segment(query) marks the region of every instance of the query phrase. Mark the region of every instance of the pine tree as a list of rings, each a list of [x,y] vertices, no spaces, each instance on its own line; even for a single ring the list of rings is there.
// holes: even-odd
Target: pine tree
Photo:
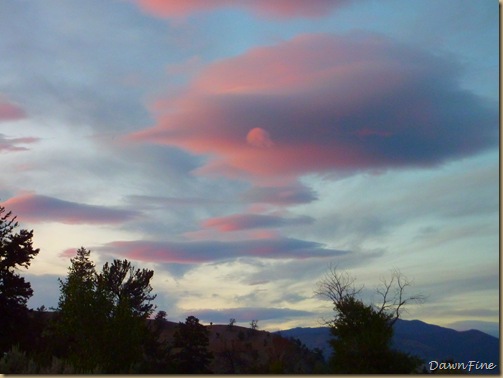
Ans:
[[[62,356],[69,359],[76,369],[87,371],[94,369],[100,362],[103,351],[104,337],[103,332],[106,322],[106,301],[99,299],[97,288],[97,275],[94,264],[90,258],[90,251],[82,247],[77,252],[76,257],[72,258],[67,277],[64,281],[60,279],[60,295],[58,307],[59,317],[57,321],[56,328],[60,343],[65,349]]]
[[[15,230],[18,226],[18,223],[10,211],[6,212],[5,208],[0,205],[0,353],[4,353],[10,349],[12,345],[19,343],[22,339],[23,329],[27,326],[28,316],[27,301],[33,295],[33,291],[29,282],[27,282],[18,273],[19,268],[28,268],[33,258],[39,253],[39,249],[34,249],[32,244],[33,232],[23,229],[16,233]]]
[[[199,319],[193,316],[188,316],[185,323],[180,323],[174,337],[174,347],[178,349],[173,356],[177,365],[177,373],[192,374],[210,373],[209,364],[214,356],[208,351],[209,342],[209,338],[207,329],[199,323]]]

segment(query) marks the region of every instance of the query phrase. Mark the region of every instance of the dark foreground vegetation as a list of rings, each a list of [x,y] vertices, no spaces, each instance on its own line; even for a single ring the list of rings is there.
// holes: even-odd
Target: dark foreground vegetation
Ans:
[[[0,206],[0,373],[47,373],[51,374],[112,373],[158,374],[179,373],[197,374],[220,373],[406,373],[421,372],[422,361],[415,357],[392,349],[391,344],[394,324],[407,304],[422,298],[404,296],[409,283],[399,272],[394,272],[389,281],[383,281],[377,292],[381,300],[379,305],[365,303],[359,296],[361,290],[354,285],[354,279],[332,267],[320,282],[316,293],[330,300],[334,307],[334,318],[326,323],[331,327],[333,352],[329,361],[325,361],[320,350],[311,351],[300,342],[258,330],[257,321],[253,321],[249,329],[233,325],[236,319],[230,319],[229,324],[203,326],[194,315],[177,324],[168,321],[166,312],[156,310],[152,302],[155,298],[150,282],[154,274],[152,270],[135,268],[128,260],[114,260],[97,269],[87,249],[80,248],[72,259],[66,278],[60,280],[60,295],[57,308],[47,311],[43,308],[28,310],[26,303],[33,293],[30,284],[18,274],[19,268],[28,268],[32,259],[40,252],[32,246],[33,231],[17,230],[18,225],[11,213]]]

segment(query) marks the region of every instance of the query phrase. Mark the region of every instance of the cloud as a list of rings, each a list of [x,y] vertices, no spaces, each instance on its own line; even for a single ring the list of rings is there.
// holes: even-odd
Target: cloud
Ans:
[[[5,136],[5,135],[0,133],[0,152],[9,152],[28,151],[28,147],[20,146],[19,145],[35,143],[39,141],[39,138],[31,137],[10,138]]]
[[[118,130],[134,130],[137,125],[149,122],[149,116],[142,101],[146,93],[161,82],[166,59],[156,59],[160,50],[169,49],[176,60],[181,56],[166,37],[167,25],[138,16],[137,8],[124,6],[120,3],[90,0],[83,3],[72,3],[20,4],[16,2],[3,2],[0,17],[0,33],[3,37],[0,43],[0,54],[3,58],[0,67],[0,74],[5,78],[0,89],[14,101],[20,103],[33,120],[45,119],[37,127],[42,128],[46,122],[54,128],[55,121],[62,121],[66,127],[74,129],[84,124],[101,133],[112,133]],[[6,114],[9,119],[22,116],[24,112],[12,103],[4,101],[0,93],[0,123]],[[55,56],[59,59],[58,68],[55,68]]]
[[[289,238],[250,240],[238,241],[201,241],[181,242],[159,241],[115,241],[96,249],[109,255],[120,255],[129,259],[150,262],[192,264],[234,259],[244,257],[252,257],[270,259],[302,259],[340,256],[350,253],[346,251],[329,249],[319,243]]]
[[[499,288],[499,273],[496,268],[491,271],[482,271],[478,272],[477,276],[470,277],[464,276],[449,277],[449,276],[438,278],[422,285],[422,289],[426,293],[428,293],[428,300],[433,303],[440,303],[447,298],[451,300],[456,296],[467,296],[470,292],[481,296],[481,292],[488,291],[498,292]],[[490,314],[490,312],[480,312],[477,308],[472,315],[478,315],[485,314],[486,316]],[[462,311],[468,311],[465,307]],[[466,301],[465,306],[470,301]]]
[[[313,190],[299,184],[288,186],[256,186],[243,193],[242,198],[245,201],[282,205],[287,205],[308,203],[319,199]]]
[[[2,101],[0,98],[0,122],[18,120],[26,117],[26,115],[23,109],[16,105],[6,101]]]
[[[60,257],[64,259],[67,259],[75,257],[77,254],[77,248],[70,248],[66,249],[59,254],[59,258]]]
[[[265,321],[266,320],[286,318],[296,317],[313,316],[313,312],[283,308],[248,307],[247,307],[243,307],[239,308],[217,309],[198,309],[185,311],[197,317],[203,321],[228,324],[230,319],[233,318],[238,322],[249,322],[253,320]]]
[[[16,197],[14,197],[2,203],[5,208],[12,211],[21,221],[34,222],[58,222],[68,224],[116,224],[125,222],[133,219],[139,215],[137,212],[101,206],[89,205],[66,201],[51,197],[42,195],[30,194],[27,194]]]
[[[282,18],[293,18],[297,17],[310,18],[323,17],[333,9],[340,7],[350,2],[349,0],[277,0],[273,1],[267,0],[214,0],[210,1],[204,0],[186,0],[182,1],[174,0],[138,0],[137,2],[141,9],[148,13],[158,17],[168,18],[179,17],[185,17],[193,13],[213,10],[218,8],[229,7],[245,8],[263,17]]]
[[[364,33],[345,35],[303,35],[277,45],[252,49],[242,55],[217,62],[205,68],[182,96],[161,101],[156,126],[128,135],[126,140],[156,143],[179,147],[193,153],[207,156],[207,164],[196,171],[202,174],[224,175],[230,177],[250,177],[272,181],[294,179],[301,175],[314,172],[351,171],[403,167],[432,166],[448,160],[467,156],[497,145],[497,109],[458,85],[459,68],[454,62],[395,42],[387,38]]]
[[[315,219],[305,216],[301,216],[293,218],[285,218],[271,215],[251,214],[236,214],[228,216],[212,218],[203,221],[202,225],[206,228],[213,228],[223,232],[235,231],[240,230],[262,228],[281,227],[286,226],[308,224],[312,223]]]
[[[250,130],[246,136],[246,140],[248,144],[254,147],[261,148],[271,148],[274,144],[270,138],[269,133],[261,128],[257,127]]]

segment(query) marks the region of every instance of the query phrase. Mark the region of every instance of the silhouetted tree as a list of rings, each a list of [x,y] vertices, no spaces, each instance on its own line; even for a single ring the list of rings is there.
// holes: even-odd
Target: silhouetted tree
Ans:
[[[330,342],[333,352],[330,363],[334,373],[359,374],[382,373],[407,373],[416,372],[422,362],[417,358],[391,349],[391,342],[393,334],[393,325],[398,319],[406,304],[422,300],[422,296],[405,296],[405,290],[411,283],[397,271],[393,272],[391,280],[382,280],[382,286],[376,290],[382,300],[379,305],[371,304],[365,304],[359,295],[363,287],[357,289],[354,285],[355,279],[343,272],[338,272],[335,267],[331,267],[329,272],[320,283],[316,293],[331,300],[334,306],[335,316],[333,320],[328,322],[334,337]]]
[[[250,323],[251,329],[254,331],[258,329],[258,320],[252,320]]]
[[[236,323],[236,319],[234,318],[230,318],[229,321],[228,328],[230,332],[233,332],[234,328],[234,324]]]
[[[0,205],[0,353],[6,352],[13,345],[21,341],[23,334],[22,330],[26,327],[28,319],[28,310],[26,305],[29,298],[33,295],[33,291],[29,282],[27,282],[17,272],[19,268],[28,268],[33,258],[39,253],[39,249],[34,249],[32,243],[33,231],[22,229],[17,232],[14,230],[18,227],[18,223],[10,211],[6,212],[5,208]]]
[[[60,287],[60,296],[58,304],[58,316],[54,325],[54,342],[53,349],[56,356],[67,358],[77,370],[88,371],[99,365],[105,352],[105,336],[104,332],[107,320],[106,302],[104,298],[100,298],[97,289],[97,275],[94,262],[90,258],[90,251],[82,247],[77,250],[76,256],[70,260],[71,264],[68,270],[68,274],[65,280],[59,279]]]
[[[153,320],[149,323],[150,325],[148,337],[144,343],[144,357],[142,362],[134,373],[149,374],[165,374],[176,373],[176,372],[172,359],[172,345],[163,339],[162,335],[167,323],[167,316],[166,312],[161,310],[156,315]]]
[[[199,323],[199,319],[193,316],[189,316],[184,323],[180,322],[177,330],[174,336],[174,346],[178,350],[174,353],[174,357],[177,367],[177,373],[184,373],[195,374],[202,373],[210,373],[209,365],[213,357],[212,353],[208,351],[209,341],[208,332],[204,326]]]
[[[127,373],[136,365],[140,364],[144,353],[144,344],[148,339],[149,331],[145,320],[152,314],[154,306],[150,303],[155,297],[151,292],[150,282],[154,271],[136,269],[126,260],[114,260],[111,264],[106,263],[99,275],[90,257],[90,251],[80,247],[76,257],[72,259],[67,278],[60,281],[61,294],[58,307],[59,315],[55,329],[55,335],[60,344],[55,347],[56,354],[69,359],[78,371],[89,371],[97,367],[106,373]]]
[[[111,263],[105,263],[102,272],[98,277],[98,297],[106,298],[104,305],[108,309],[107,314],[108,320],[106,330],[107,349],[109,358],[104,365],[104,370],[108,372],[121,373],[126,373],[132,365],[140,363],[143,351],[143,344],[148,336],[147,319],[153,312],[154,306],[151,302],[156,296],[151,294],[152,288],[149,283],[155,272],[145,269],[135,269],[128,260],[116,260]]]

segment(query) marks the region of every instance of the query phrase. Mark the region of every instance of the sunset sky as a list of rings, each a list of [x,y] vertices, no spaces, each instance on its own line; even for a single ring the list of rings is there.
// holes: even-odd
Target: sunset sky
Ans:
[[[158,309],[168,312],[168,320],[181,321],[194,314],[204,323],[229,323],[229,317],[246,326],[256,318],[260,329],[275,330],[303,326],[317,327],[332,314],[330,303],[314,296],[315,286],[332,263],[356,277],[370,300],[375,286],[395,268],[414,281],[410,294],[420,293],[428,297],[423,305],[410,307],[404,317],[461,329],[473,327],[496,334],[499,315],[499,215],[498,2],[494,0],[63,0],[34,1],[4,0],[0,1],[0,203],[17,215],[23,228],[34,229],[34,243],[41,251],[24,275],[35,290],[29,306],[56,306],[59,294],[57,277],[64,277],[77,247],[89,248],[98,266],[115,258],[132,260],[136,267],[155,269],[153,284]]]

